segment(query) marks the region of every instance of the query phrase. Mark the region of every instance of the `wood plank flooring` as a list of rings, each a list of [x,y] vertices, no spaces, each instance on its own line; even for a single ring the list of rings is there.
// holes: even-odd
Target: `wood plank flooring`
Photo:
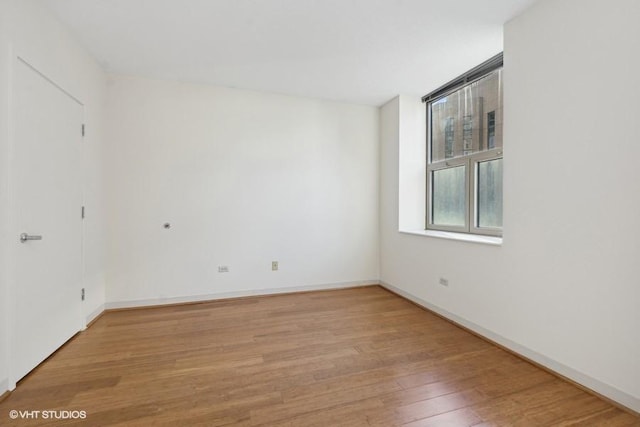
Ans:
[[[471,334],[385,290],[376,286],[363,288],[252,298],[106,313],[86,331],[78,335],[22,381],[9,397],[0,403],[0,425],[177,426],[452,426],[640,426],[640,420]],[[71,420],[31,419],[10,420],[9,410],[86,410],[86,419]]]

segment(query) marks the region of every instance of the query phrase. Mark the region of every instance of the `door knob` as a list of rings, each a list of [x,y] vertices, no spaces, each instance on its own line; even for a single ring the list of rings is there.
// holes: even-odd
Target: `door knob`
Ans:
[[[34,240],[42,240],[42,236],[40,235],[29,235],[26,233],[22,233],[20,236],[20,240],[22,243],[26,243],[27,241]]]

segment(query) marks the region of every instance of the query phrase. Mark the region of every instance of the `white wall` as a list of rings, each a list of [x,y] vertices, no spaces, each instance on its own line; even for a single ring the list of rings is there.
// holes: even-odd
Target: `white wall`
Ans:
[[[13,214],[9,195],[11,191],[9,171],[10,158],[9,151],[10,144],[8,131],[10,112],[10,72],[14,56],[18,54],[85,104],[85,120],[88,132],[85,141],[84,152],[85,184],[84,188],[85,202],[89,215],[85,223],[85,237],[84,246],[86,301],[84,305],[84,312],[88,319],[103,306],[105,294],[104,248],[105,244],[104,229],[101,150],[102,141],[101,137],[105,86],[105,76],[97,65],[72,38],[64,28],[33,0],[0,0],[0,230],[0,310],[0,394],[12,385],[8,383],[9,374],[8,361],[8,341],[9,321],[7,313],[11,285],[8,281],[7,272],[13,249],[18,240],[10,231]]]
[[[109,267],[108,307],[113,307],[299,289],[318,286],[376,282],[378,277],[378,112],[376,108],[217,87],[111,75],[109,83],[108,119],[109,137],[108,169]],[[280,271],[271,272],[272,260],[279,260]],[[219,265],[229,266],[229,273],[217,273]],[[171,230],[163,229],[164,222],[172,223]]]
[[[505,98],[504,243],[500,247],[398,233],[398,167],[402,122],[414,119],[419,100],[414,98],[414,111],[404,111],[396,99],[381,109],[381,279],[404,294],[636,410],[640,410],[640,262],[640,193],[636,188],[640,178],[637,119],[640,115],[640,85],[636,84],[640,69],[638,54],[640,4],[635,0],[621,0],[584,2],[579,0],[549,0],[540,2],[505,27]],[[449,288],[437,285],[440,277],[449,278]]]

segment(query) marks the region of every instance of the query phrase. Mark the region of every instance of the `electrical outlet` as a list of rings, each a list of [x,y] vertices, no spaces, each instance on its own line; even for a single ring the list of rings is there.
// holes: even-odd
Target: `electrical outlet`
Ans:
[[[272,266],[271,264],[272,270],[273,271],[277,271],[279,267],[278,262],[279,261],[272,261]]]
[[[444,278],[441,277],[439,280],[439,284],[443,286],[447,287],[449,286],[449,282],[448,279]]]
[[[218,273],[225,273],[229,272],[229,267],[227,266],[219,266],[218,269]]]

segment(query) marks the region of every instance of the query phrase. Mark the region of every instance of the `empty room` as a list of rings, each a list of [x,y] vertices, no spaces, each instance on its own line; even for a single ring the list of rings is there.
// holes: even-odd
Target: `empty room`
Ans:
[[[640,114],[640,1],[631,0],[0,0],[0,426],[617,426],[640,426],[640,183],[638,118]]]

